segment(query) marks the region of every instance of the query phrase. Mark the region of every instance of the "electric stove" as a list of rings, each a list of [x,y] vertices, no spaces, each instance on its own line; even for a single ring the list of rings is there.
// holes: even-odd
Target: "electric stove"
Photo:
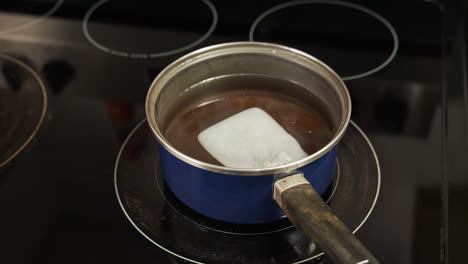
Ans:
[[[188,263],[205,260],[202,256],[197,261],[197,252],[210,252],[221,259],[230,247],[217,245],[217,241],[199,232],[184,234],[184,226],[159,226],[163,233],[176,233],[191,258],[186,258],[156,243],[135,224],[128,212],[129,205],[138,218],[139,208],[132,199],[124,207],[114,183],[119,153],[125,152],[128,160],[141,160],[142,147],[124,148],[126,142],[144,123],[144,100],[150,83],[163,68],[182,55],[209,45],[234,41],[259,41],[283,44],[305,51],[328,64],[344,79],[352,98],[354,125],[371,143],[378,159],[379,181],[370,204],[373,208],[356,234],[382,263],[465,263],[468,231],[465,224],[468,220],[467,118],[466,55],[466,7],[463,2],[411,1],[272,0],[245,1],[195,0],[190,1],[40,0],[20,0],[0,2],[0,111],[2,152],[8,156],[0,169],[0,263]],[[221,226],[206,219],[202,224],[213,229],[234,230],[229,226]],[[251,263],[291,263],[295,260],[272,258]],[[304,259],[305,263],[327,263],[322,256],[314,259]],[[249,263],[240,256],[223,263]],[[206,247],[200,251],[195,244],[201,239]],[[352,219],[353,206],[358,208],[360,203],[347,205]],[[271,245],[271,251],[282,245]],[[345,193],[353,201],[353,193]],[[265,231],[271,227],[255,227]],[[254,248],[248,254],[255,256]]]

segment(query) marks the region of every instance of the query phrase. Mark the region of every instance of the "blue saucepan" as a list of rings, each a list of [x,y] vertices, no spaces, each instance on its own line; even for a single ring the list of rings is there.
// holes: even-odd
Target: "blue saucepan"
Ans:
[[[181,201],[194,210],[208,217],[222,221],[239,224],[264,223],[287,217],[299,228],[308,235],[333,259],[339,263],[357,263],[368,260],[361,263],[379,263],[340,221],[336,218],[320,197],[331,182],[337,150],[337,145],[344,134],[350,119],[351,109],[351,100],[345,85],[338,75],[324,63],[305,53],[294,49],[279,45],[255,42],[235,42],[206,47],[186,55],[169,65],[156,77],[149,90],[146,101],[146,111],[148,122],[160,144],[160,160],[166,182],[171,190]],[[188,88],[207,79],[232,74],[259,74],[292,81],[303,87],[305,92],[310,93],[319,98],[329,110],[333,129],[333,137],[323,148],[301,160],[281,166],[261,169],[235,169],[211,164],[197,160],[175,149],[164,137],[163,128],[174,112],[190,102],[191,98],[186,98]],[[200,91],[195,97],[211,97],[211,91]]]

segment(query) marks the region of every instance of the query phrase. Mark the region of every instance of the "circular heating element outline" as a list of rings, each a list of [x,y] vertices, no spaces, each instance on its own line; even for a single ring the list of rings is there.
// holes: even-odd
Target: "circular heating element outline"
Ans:
[[[38,23],[49,17],[58,10],[61,5],[63,4],[64,0],[58,0],[53,7],[48,10],[48,11],[36,18],[28,22],[14,26],[10,28],[2,30],[0,30],[0,34],[4,34],[9,33],[23,29],[29,27]]]
[[[180,252],[175,252],[173,249],[169,248],[160,241],[155,240],[151,232],[142,228],[141,224],[144,223],[144,219],[153,219],[150,217],[144,217],[138,221],[134,219],[135,215],[126,207],[127,201],[124,196],[125,190],[121,193],[118,182],[120,166],[122,168],[123,159],[128,151],[128,147],[132,141],[141,136],[145,129],[144,124],[147,122],[145,118],[132,130],[123,144],[119,152],[114,169],[114,187],[119,204],[125,215],[130,222],[140,233],[143,236],[161,249],[172,255],[192,263],[204,263],[182,255]],[[363,131],[352,121],[350,121],[350,129],[355,130],[353,133],[362,139],[367,147],[372,161],[375,162],[376,170],[376,174],[375,193],[370,201],[369,208],[353,229],[352,233],[356,233],[365,223],[373,211],[379,196],[381,184],[381,174],[379,162],[375,151],[370,141]],[[185,219],[181,221],[191,224],[189,225],[197,230],[204,227],[184,217],[168,218],[164,217],[164,221],[172,221],[175,219]],[[133,166],[129,174],[124,177],[135,180],[134,176],[138,175],[140,176],[146,173],[133,175],[133,167],[142,166],[141,163],[133,161],[126,163]],[[293,262],[292,264],[306,263],[325,254],[322,252],[301,260]],[[147,208],[141,207],[143,201],[138,199],[139,203],[135,208],[138,213],[144,215]],[[148,197],[153,197],[150,199],[156,199],[160,201],[166,201],[160,192],[156,192],[159,198],[154,198],[154,195],[148,196],[141,196],[140,198],[148,199]],[[155,210],[151,208],[151,214],[155,213],[159,214],[163,210]],[[205,231],[219,233],[220,230],[207,229]],[[171,206],[169,206],[170,210],[176,213],[181,214]],[[139,197],[142,194],[140,189],[136,188]],[[228,236],[238,234],[232,233],[224,233]],[[292,229],[287,228],[275,231],[284,231]],[[141,157],[144,157],[145,153],[140,150]],[[148,169],[147,174],[153,176]],[[147,149],[150,144],[144,144]],[[271,234],[265,232],[262,236]],[[145,182],[144,187],[149,187]],[[134,185],[129,189],[135,189]],[[149,165],[154,167],[154,163]],[[157,219],[162,219],[159,215]],[[152,207],[155,204],[151,203]],[[152,137],[151,139],[155,141]]]
[[[37,133],[43,122],[47,113],[48,101],[46,88],[44,83],[36,72],[29,66],[15,58],[5,54],[0,53],[0,58],[13,63],[23,69],[30,74],[37,83],[39,91],[42,96],[39,100],[42,102],[42,106],[40,114],[36,124],[33,127],[32,131],[28,132],[29,136],[23,141],[9,157],[4,160],[0,160],[0,168],[6,165],[21,153],[28,145],[33,139]]]
[[[280,10],[295,6],[307,4],[326,4],[342,6],[346,7],[363,12],[373,17],[382,23],[388,29],[392,36],[393,40],[393,48],[388,58],[382,63],[376,67],[368,71],[357,74],[342,77],[343,80],[352,80],[362,78],[370,75],[379,71],[388,65],[395,57],[397,53],[399,46],[399,40],[398,35],[396,31],[389,21],[379,14],[372,10],[357,4],[347,2],[338,0],[297,0],[275,6],[265,11],[259,16],[255,20],[251,26],[249,33],[249,40],[254,42],[254,34],[256,29],[258,25],[263,19],[272,14]]]
[[[88,30],[88,23],[90,18],[95,11],[109,0],[102,0],[97,2],[86,12],[82,25],[82,29],[86,38],[92,45],[101,50],[107,53],[114,55],[123,57],[144,59],[149,58],[156,58],[168,56],[176,54],[190,49],[196,46],[207,39],[211,35],[215,28],[217,24],[218,20],[218,14],[216,9],[212,3],[208,0],[200,0],[208,6],[212,14],[212,22],[210,27],[206,33],[202,36],[193,42],[189,44],[179,48],[173,50],[161,52],[147,53],[134,53],[125,51],[117,50],[112,49],[101,44],[94,40],[90,34]]]

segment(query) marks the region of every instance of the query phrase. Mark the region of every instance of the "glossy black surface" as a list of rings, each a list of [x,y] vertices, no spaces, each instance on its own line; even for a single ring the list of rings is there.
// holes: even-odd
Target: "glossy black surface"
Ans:
[[[32,69],[20,61],[4,54],[0,54],[0,66],[2,70],[0,74],[0,107],[0,168],[5,166],[23,151],[34,137],[44,120],[47,109],[47,94],[44,82],[39,77]]]
[[[131,129],[144,117],[142,108],[149,83],[164,66],[185,53],[211,44],[232,41],[248,41],[250,26],[261,13],[283,1],[211,1],[217,11],[218,22],[211,35],[194,47],[172,55],[155,58],[133,58],[106,53],[90,43],[85,36],[82,22],[87,12],[97,1],[65,0],[49,18],[37,19],[56,6],[56,0],[23,0],[0,2],[0,52],[15,56],[35,69],[47,83],[50,102],[46,121],[27,151],[0,172],[0,263],[139,263],[151,261],[158,263],[172,263],[165,253],[149,242],[136,231],[121,212],[113,188],[113,170],[118,150]],[[388,20],[398,34],[399,44],[397,55],[386,67],[367,77],[346,81],[353,100],[353,120],[361,126],[374,144],[381,163],[382,187],[377,207],[357,235],[383,263],[440,263],[444,260],[462,264],[466,213],[466,113],[465,24],[457,20],[466,8],[451,4],[442,11],[434,4],[422,1],[359,1],[355,3],[373,10]],[[393,38],[386,27],[372,17],[346,6],[314,3],[287,8],[270,15],[260,22],[254,33],[254,40],[278,42],[302,49],[330,64],[342,76],[356,75],[379,65],[391,55]],[[160,53],[183,47],[201,38],[210,28],[214,16],[207,4],[200,1],[133,1],[109,1],[101,6],[89,17],[88,32],[100,44],[131,53]]]
[[[445,7],[444,20],[444,48],[445,52],[444,61],[444,91],[443,104],[445,112],[444,125],[444,140],[443,144],[445,157],[443,190],[442,201],[444,207],[443,216],[442,248],[444,253],[443,260],[447,263],[468,263],[468,257],[466,253],[466,246],[468,242],[468,229],[465,225],[468,221],[468,205],[466,201],[468,197],[468,165],[466,161],[468,154],[468,132],[467,128],[468,112],[467,59],[467,23],[468,7],[466,1],[449,1]]]

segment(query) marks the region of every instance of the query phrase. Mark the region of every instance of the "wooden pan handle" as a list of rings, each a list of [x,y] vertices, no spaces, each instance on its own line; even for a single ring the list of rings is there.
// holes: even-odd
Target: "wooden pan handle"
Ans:
[[[379,262],[346,226],[343,222],[339,220],[302,174],[297,174],[280,179],[276,182],[274,188],[274,198],[294,225],[316,243],[318,247],[324,251],[326,255],[333,263],[352,264],[362,264],[366,263],[375,264],[379,264]]]

